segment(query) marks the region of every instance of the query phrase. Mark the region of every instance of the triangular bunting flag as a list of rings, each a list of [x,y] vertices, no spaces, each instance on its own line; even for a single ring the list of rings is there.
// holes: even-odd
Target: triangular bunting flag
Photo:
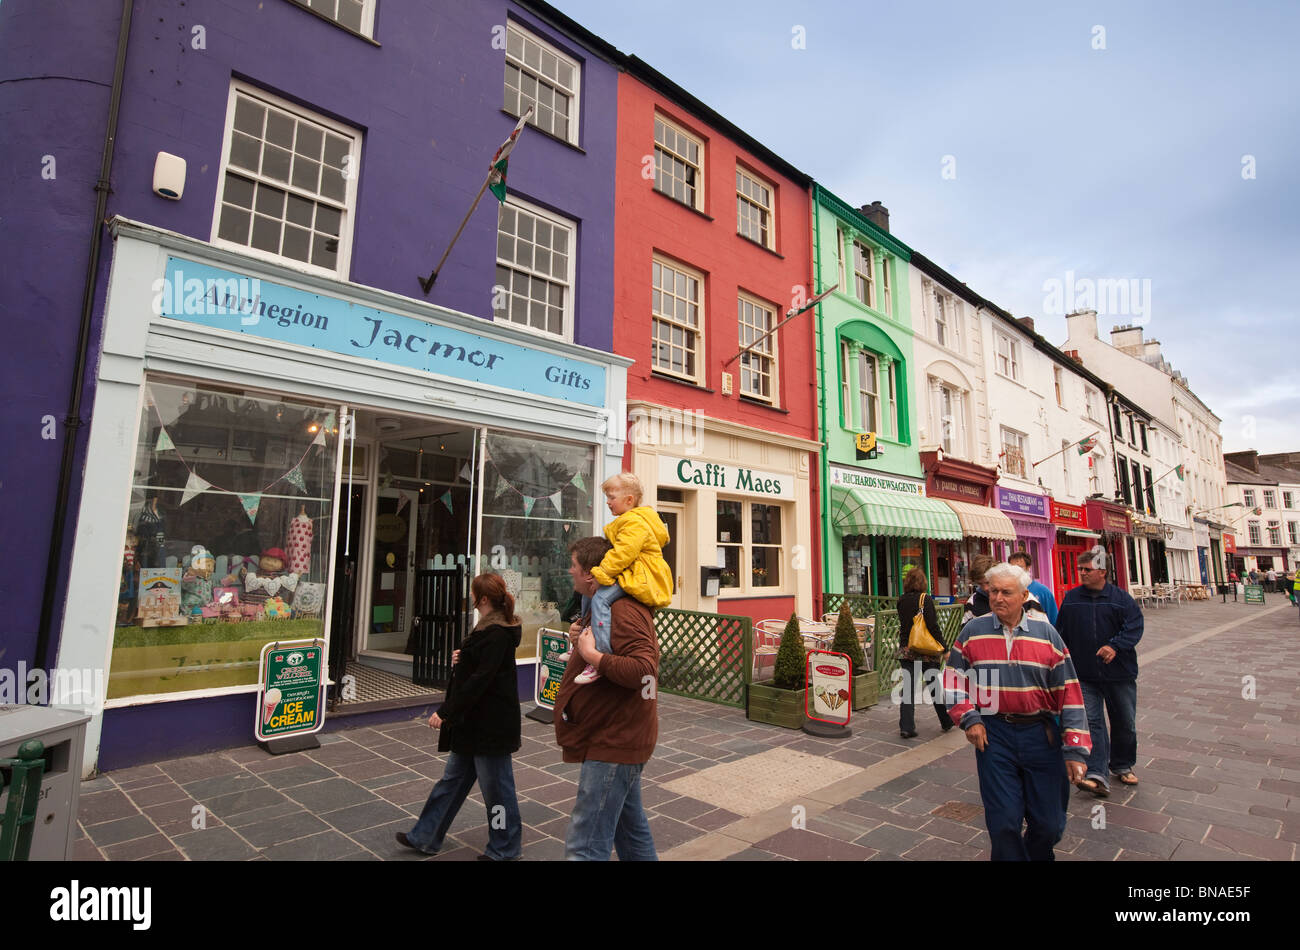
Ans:
[[[332,410],[326,417],[323,427],[328,430],[333,430],[335,423],[335,415]]]
[[[283,476],[287,481],[300,491],[306,494],[305,480],[302,472],[299,466],[296,466]]]
[[[498,498],[512,488],[504,478],[500,478],[494,498]]]
[[[582,492],[586,493],[586,489],[585,482],[581,473],[581,471],[574,476],[571,483],[575,485]]]
[[[406,505],[409,501],[409,497],[404,493],[399,495],[396,511],[397,515],[401,513]]]
[[[452,497],[451,493],[448,489],[440,499],[446,506],[449,512],[454,513]]]
[[[155,452],[163,452],[173,450],[175,446],[171,438],[165,428],[160,428],[159,434],[155,448]]]
[[[260,505],[261,494],[239,494],[239,498],[244,509],[251,523],[255,523]]]
[[[462,478],[467,481],[472,481],[472,470],[467,462],[462,467],[459,473]]]
[[[326,445],[326,441],[325,437],[326,431],[326,427],[321,427],[317,432],[313,440],[313,445],[319,445],[323,447]]]
[[[203,493],[212,484],[200,477],[191,470],[180,503],[183,506],[199,494]]]
[[[558,514],[561,512],[561,503],[562,491],[557,491],[548,497]]]
[[[536,499],[530,496],[523,496],[524,510],[525,516],[530,516],[535,504]]]

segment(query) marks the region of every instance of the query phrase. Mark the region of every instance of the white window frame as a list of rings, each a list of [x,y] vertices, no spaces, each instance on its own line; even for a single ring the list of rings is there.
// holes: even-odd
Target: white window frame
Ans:
[[[1019,341],[1006,334],[995,332],[995,370],[997,374],[1020,383],[1020,364]]]
[[[1285,510],[1289,510],[1293,508],[1293,493],[1290,491],[1282,491],[1283,507]]]
[[[1001,469],[1008,474],[1023,480],[1028,478],[1029,468],[1027,434],[1001,425],[1000,430],[1000,438],[1003,450]]]
[[[1100,423],[1101,419],[1097,412],[1097,407],[1100,402],[1100,395],[1099,391],[1089,385],[1085,385],[1085,404],[1087,417],[1092,421]]]
[[[308,109],[298,106],[247,83],[234,79],[230,86],[223,136],[223,141],[210,234],[211,244],[307,273],[345,280],[349,279],[354,225],[357,209],[357,194],[362,133]],[[341,209],[336,267],[329,268],[219,237],[227,172],[258,182],[264,181],[270,186],[315,202],[338,208],[337,201],[319,193],[312,195],[289,183],[236,166],[232,168],[229,163],[236,104],[240,96],[256,100],[258,104],[276,109],[348,140],[349,150],[343,161],[345,194]]]
[[[852,238],[853,256],[854,284],[852,295],[855,299],[869,307],[875,308],[874,248],[857,238]],[[865,271],[859,267],[859,249],[864,252],[865,260]],[[865,286],[866,299],[865,300],[859,290],[859,279]]]
[[[1248,521],[1247,525],[1249,542],[1251,546],[1262,546],[1261,524],[1257,521]]]
[[[1281,525],[1279,520],[1268,520],[1267,525],[1270,546],[1281,546]]]
[[[1064,408],[1065,404],[1064,397],[1064,380],[1062,368],[1059,366],[1053,366],[1053,379],[1056,401],[1058,406]]]
[[[1243,506],[1248,509],[1252,509],[1256,507],[1255,494],[1254,490],[1250,489],[1243,489],[1242,493],[1243,497]]]
[[[899,379],[897,360],[875,351],[855,340],[847,338],[841,340],[840,374],[841,381],[842,427],[852,432],[875,431],[879,437],[892,440],[899,439],[898,401]],[[869,375],[873,389],[864,389],[864,380]]]
[[[777,334],[772,332],[763,342],[739,358],[739,392],[743,396],[776,406],[779,405],[779,388]],[[777,307],[749,294],[739,293],[737,299],[738,343],[742,349],[764,333],[774,329],[779,319]],[[747,359],[767,364],[766,370],[751,370],[760,377],[767,377],[769,391],[767,395],[749,390],[745,387]],[[764,329],[748,323],[744,319],[747,305],[755,310],[767,314],[768,326]],[[752,330],[752,336],[746,340],[746,328]]]
[[[352,31],[352,29],[338,19],[337,10],[341,0],[296,0],[300,4],[308,8],[320,16],[336,24],[345,30]],[[356,32],[363,36],[373,39],[373,23],[376,4],[376,0],[361,0],[362,10],[362,16],[360,25]],[[335,12],[331,14],[326,12],[323,8],[327,4],[332,6]]]
[[[1300,524],[1295,521],[1287,521],[1289,543],[1292,545],[1300,544]]]
[[[653,372],[701,385],[704,371],[706,300],[704,275],[673,260],[655,254],[652,258],[651,317],[651,367]],[[674,313],[671,317],[663,313],[655,313],[653,303],[653,295],[656,288],[653,281],[653,268],[655,264],[696,281],[698,296],[696,309],[698,316],[697,325],[693,327],[679,321]],[[656,360],[657,345],[655,331],[656,322],[661,322],[681,329],[692,338],[695,367],[695,375],[689,375],[661,365]]]
[[[932,427],[935,440],[943,449],[945,454],[960,458],[970,458],[973,454],[969,445],[966,414],[969,391],[952,385],[936,377],[929,377],[931,386],[931,405]],[[948,404],[948,424],[945,426],[944,403]]]
[[[719,598],[736,598],[761,594],[771,595],[791,592],[793,588],[787,563],[784,553],[787,548],[794,507],[786,503],[743,497],[719,495],[716,501],[741,503],[742,537],[739,542],[732,540],[715,542],[718,548],[728,547],[738,549],[738,585],[734,587],[720,587]],[[780,530],[782,541],[778,544],[767,544],[757,545],[753,540],[753,508],[755,504],[776,508],[780,515]],[[779,584],[771,586],[760,586],[752,584],[752,552],[757,547],[777,549],[781,576]]]
[[[652,134],[652,141],[654,148],[656,174],[655,179],[655,189],[670,199],[702,212],[704,208],[706,160],[705,147],[703,139],[691,133],[661,113],[655,111],[654,118],[655,124],[660,124],[696,145],[699,151],[700,160],[698,165],[691,162],[686,156],[670,150],[666,146],[659,143],[657,137]],[[659,187],[659,177],[662,173],[660,167],[660,157],[661,153],[679,161],[688,167],[695,169],[694,201],[687,201],[674,195],[672,191]]]
[[[737,234],[771,250],[775,250],[776,223],[775,218],[775,187],[768,181],[744,166],[738,164],[736,168],[737,182]],[[741,229],[742,211],[746,206],[758,215],[765,235],[759,239],[748,234]],[[768,205],[763,205],[755,196],[746,194],[742,191],[742,179],[746,179],[754,186],[751,190],[766,189],[768,197]]]
[[[1277,508],[1276,499],[1276,491],[1269,489],[1262,490],[1264,502],[1263,507],[1271,509]]]
[[[1069,496],[1073,496],[1070,466],[1071,447],[1077,444],[1066,440],[1061,440],[1061,449],[1063,485],[1065,495]]]
[[[881,275],[880,298],[882,302],[881,311],[887,316],[893,317],[892,306],[892,281],[890,275],[890,257],[882,253],[880,257]]]
[[[510,87],[503,82],[503,93],[507,98],[502,108],[509,114],[519,118],[528,107],[525,103],[534,105],[534,111],[528,121],[529,125],[548,135],[577,147],[581,96],[581,63],[514,21],[508,19],[505,58],[507,76],[512,65],[533,78],[540,85],[552,90],[552,113],[555,94],[567,96],[570,105],[567,130],[564,135],[556,134],[553,124],[550,128],[540,123],[542,104],[535,99],[529,101],[523,92],[522,83],[517,95],[518,105],[513,107],[508,99],[511,95]],[[558,75],[549,77],[542,72],[547,55],[554,56],[559,63],[572,69],[572,87],[566,87]],[[529,42],[540,47],[539,64],[535,66],[526,63]],[[510,50],[511,34],[520,37],[523,56],[514,56]]]
[[[562,283],[565,288],[563,308],[563,331],[558,334],[494,314],[494,319],[549,339],[559,339],[572,343],[573,335],[576,283],[577,223],[512,195],[508,195],[501,208],[509,207],[549,222],[552,226],[566,229],[569,233],[567,271],[563,283],[550,273],[544,274],[530,267],[526,268],[514,262],[504,262],[497,256],[496,265],[553,283]],[[500,209],[498,219],[498,242],[500,239]]]

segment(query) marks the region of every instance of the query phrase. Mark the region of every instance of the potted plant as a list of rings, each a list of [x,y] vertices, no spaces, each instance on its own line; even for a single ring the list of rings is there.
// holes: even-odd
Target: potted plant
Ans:
[[[775,659],[773,680],[761,683],[751,683],[748,691],[747,714],[749,719],[794,729],[801,728],[805,715],[806,671],[806,654],[797,617],[793,613],[783,632]]]
[[[867,671],[867,663],[847,601],[841,605],[837,620],[834,638],[831,649],[835,652],[847,655],[852,663],[852,709],[856,710],[866,708],[875,704],[878,698],[878,674],[874,671]]]

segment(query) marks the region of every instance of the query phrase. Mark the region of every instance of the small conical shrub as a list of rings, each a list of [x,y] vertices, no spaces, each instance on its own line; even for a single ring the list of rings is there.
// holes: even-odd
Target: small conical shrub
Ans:
[[[775,659],[773,684],[776,688],[793,690],[805,688],[806,654],[797,616],[793,613],[783,632]]]
[[[864,672],[866,664],[865,657],[848,604],[846,601],[840,609],[835,629],[834,639],[831,648],[833,652],[846,654],[850,658],[854,675]]]

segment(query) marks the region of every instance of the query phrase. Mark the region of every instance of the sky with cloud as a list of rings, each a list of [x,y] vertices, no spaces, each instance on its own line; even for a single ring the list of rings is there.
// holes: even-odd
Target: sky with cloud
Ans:
[[[1127,280],[1140,291],[1125,313],[1099,315],[1103,339],[1112,325],[1138,323],[1220,419],[1225,450],[1300,451],[1300,314],[1291,287],[1300,255],[1300,65],[1300,4],[1289,2],[930,2],[907,3],[777,2],[550,0],[556,7],[627,54],[635,54],[854,206],[879,200],[890,209],[892,233],[1016,316],[1032,316],[1040,333],[1059,346],[1066,339],[1064,312],[1051,300],[1052,281]]]

